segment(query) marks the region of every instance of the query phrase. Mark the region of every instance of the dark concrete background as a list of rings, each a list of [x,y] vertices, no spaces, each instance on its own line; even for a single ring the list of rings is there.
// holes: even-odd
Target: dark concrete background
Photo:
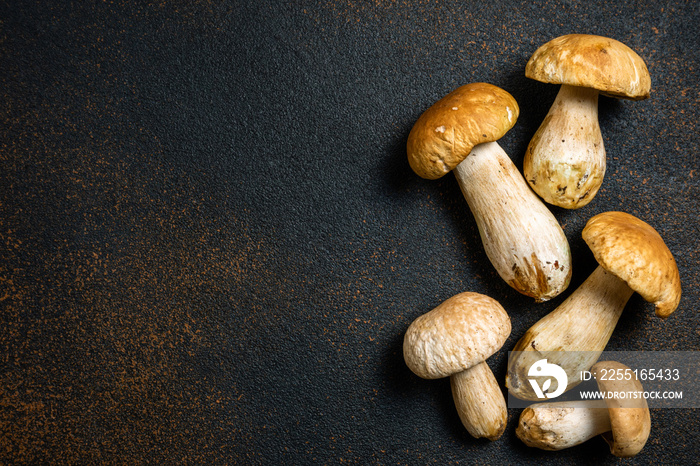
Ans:
[[[448,380],[426,381],[414,376],[403,363],[401,341],[410,321],[459,291],[479,291],[500,300],[511,316],[514,329],[503,351],[489,361],[499,379],[504,380],[507,352],[530,325],[550,311],[594,269],[594,259],[579,236],[586,220],[600,211],[625,210],[652,224],[664,237],[680,268],[684,294],[678,311],[665,322],[653,316],[653,306],[633,296],[609,344],[608,350],[698,350],[699,191],[700,9],[697,2],[458,2],[419,1],[237,2],[186,0],[151,2],[4,1],[0,7],[0,158],[0,251],[0,463],[334,464],[343,462],[394,464],[617,462],[600,438],[558,454],[528,449],[514,435],[519,410],[511,410],[507,433],[495,443],[470,438],[453,408]],[[524,66],[532,51],[549,39],[572,32],[606,35],[628,44],[646,60],[652,77],[651,99],[635,102],[600,98],[600,121],[608,155],[608,173],[597,199],[579,211],[554,210],[570,241],[575,269],[569,292],[540,305],[505,286],[485,258],[476,227],[452,175],[433,182],[417,178],[405,160],[405,141],[412,124],[429,105],[461,84],[483,80],[509,90],[521,105],[520,121],[500,142],[520,168],[527,143],[547,111],[558,89],[524,78]],[[698,410],[653,410],[651,437],[641,454],[626,464],[698,463]]]

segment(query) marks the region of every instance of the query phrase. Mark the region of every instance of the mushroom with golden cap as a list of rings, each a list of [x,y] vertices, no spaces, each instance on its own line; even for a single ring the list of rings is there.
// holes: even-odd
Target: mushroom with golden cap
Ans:
[[[571,275],[571,257],[568,242],[558,222],[541,200],[533,193],[511,160],[497,142],[515,123],[519,114],[517,102],[508,92],[494,85],[483,83],[475,83],[460,87],[438,101],[422,114],[413,127],[407,140],[407,152],[410,165],[419,176],[428,179],[436,179],[453,170],[466,200],[475,218],[486,253],[501,277],[516,290],[539,301],[545,301],[559,294],[568,286]]]
[[[665,318],[675,311],[680,301],[681,289],[679,272],[672,254],[656,230],[635,216],[621,212],[607,212],[591,217],[581,235],[592,251],[599,265],[587,279],[564,301],[553,311],[534,324],[515,345],[509,361],[506,384],[511,394],[524,400],[538,400],[537,395],[527,381],[529,368],[546,353],[547,359],[563,368],[568,378],[567,390],[580,383],[580,373],[593,365],[607,344],[626,304],[635,291],[646,300],[655,304],[657,317]]]
[[[558,95],[541,125],[531,140],[524,158],[524,175],[531,186],[546,202],[569,209],[579,208],[589,203],[597,193],[602,183],[606,167],[606,155],[598,119],[598,95],[635,100],[646,99],[649,95],[651,82],[648,70],[642,58],[626,45],[613,39],[594,35],[570,34],[553,39],[537,49],[526,65],[525,76],[543,82],[561,85]]]
[[[629,367],[614,361],[601,361],[593,366],[591,371],[597,380],[599,390],[605,395],[605,401],[583,401],[551,402],[535,404],[525,409],[521,414],[516,434],[526,445],[546,450],[559,450],[578,445],[600,434],[609,445],[612,454],[619,457],[627,457],[634,456],[642,450],[650,434],[651,422],[648,405],[643,394],[643,387]],[[612,374],[624,374],[624,377],[608,376]]]
[[[485,360],[501,348],[511,331],[510,317],[496,300],[479,293],[465,292],[449,298],[432,310],[414,320],[405,334],[403,346],[404,359],[409,369],[421,378],[434,379],[450,376],[452,394],[461,421],[471,435],[478,438],[498,439],[504,431],[507,423],[507,411],[504,396],[495,377]]]

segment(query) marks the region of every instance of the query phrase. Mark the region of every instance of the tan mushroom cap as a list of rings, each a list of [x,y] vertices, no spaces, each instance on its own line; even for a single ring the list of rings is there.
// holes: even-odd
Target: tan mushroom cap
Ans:
[[[432,310],[414,320],[406,332],[403,346],[404,358],[407,365],[415,374],[422,378],[431,379],[446,377],[470,368],[484,361],[501,348],[511,331],[511,323],[508,314],[496,300],[482,294],[471,292],[464,292],[449,298]]]
[[[601,392],[626,393],[626,398],[605,398],[612,430],[601,435],[610,446],[611,453],[619,457],[627,457],[636,455],[644,446],[650,434],[651,422],[647,401],[641,394],[644,390],[638,379],[624,380],[628,374],[633,374],[630,368],[618,362],[612,361],[602,361],[592,366],[591,372],[596,379]],[[617,375],[610,378],[610,374],[624,374],[619,381]],[[633,398],[632,392],[640,393],[639,398]],[[606,376],[600,379],[598,375]]]
[[[609,272],[623,280],[646,300],[655,304],[657,316],[665,318],[675,311],[679,303],[681,295],[681,288],[679,272],[672,254],[657,231],[646,223],[632,215],[621,212],[605,212],[592,217],[584,228],[582,234],[584,240],[592,251],[599,264]]]
[[[410,132],[407,143],[408,162],[416,174],[427,179],[437,179],[448,173],[467,157],[475,145],[500,139],[515,123],[519,115],[519,107],[512,95],[497,86],[485,83],[474,83],[462,86],[447,95],[434,104],[420,116]]]
[[[598,89],[607,96],[637,100],[648,98],[651,86],[651,79],[644,60],[628,46],[614,39],[594,35],[578,34],[570,34],[553,39],[537,49],[526,64],[525,76],[545,83],[562,84]]]

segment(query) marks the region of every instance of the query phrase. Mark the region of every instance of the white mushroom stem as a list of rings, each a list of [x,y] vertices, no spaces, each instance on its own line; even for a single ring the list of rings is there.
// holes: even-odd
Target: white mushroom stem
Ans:
[[[456,408],[463,425],[474,438],[486,438],[490,440],[497,440],[503,433],[507,423],[507,407],[500,387],[495,377],[487,364],[483,362],[471,368],[453,375],[450,378],[452,393]]]
[[[526,445],[546,450],[560,450],[578,445],[596,436],[612,430],[608,409],[595,402],[587,401],[544,403],[532,405],[521,412],[516,434]]]
[[[521,338],[513,349],[514,353],[509,362],[506,384],[511,394],[519,398],[529,400],[539,400],[528,380],[528,370],[537,361],[546,357],[549,363],[557,364],[564,369],[568,378],[568,390],[579,383],[581,371],[587,370],[594,364],[605,347],[633,291],[624,281],[598,266],[585,282],[553,311],[534,324]]]
[[[547,115],[532,139],[526,152],[523,165],[525,178],[533,189],[548,203],[570,209],[582,207],[591,201],[601,186],[606,168],[606,155],[598,119],[598,90],[589,88],[562,85],[558,94]]]
[[[567,240],[559,224],[551,212],[531,190],[510,158],[496,142],[476,145],[470,154],[453,170],[466,200],[475,218],[486,253],[500,276],[516,290],[539,301],[545,301],[556,296],[568,286],[571,272],[571,258]]]

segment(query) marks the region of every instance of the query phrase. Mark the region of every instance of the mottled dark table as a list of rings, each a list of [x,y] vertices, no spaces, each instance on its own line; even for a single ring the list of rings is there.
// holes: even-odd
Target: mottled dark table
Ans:
[[[514,435],[519,410],[511,409],[507,433],[495,443],[471,439],[459,423],[447,380],[427,381],[414,376],[403,363],[401,338],[412,320],[459,291],[479,291],[498,299],[512,316],[513,331],[503,350],[489,362],[503,381],[507,352],[524,331],[565,297],[538,305],[506,286],[488,263],[473,219],[452,175],[433,182],[416,177],[406,163],[405,144],[411,125],[431,103],[463,83],[485,81],[505,88],[518,100],[522,112],[517,124],[500,142],[519,168],[527,143],[544,116],[558,88],[524,78],[524,63],[541,43],[572,31],[604,35],[625,42],[645,59],[652,77],[651,98],[640,103],[600,98],[600,120],[608,157],[608,175],[596,200],[580,211],[553,210],[570,241],[575,264],[570,292],[596,267],[580,235],[587,218],[606,210],[625,210],[657,228],[676,257],[685,291],[678,311],[665,322],[655,318],[652,304],[633,296],[607,348],[613,350],[698,350],[700,146],[698,105],[700,101],[700,8],[698,2],[522,2],[358,1],[298,2],[177,0],[154,2],[37,0],[2,2],[0,9],[0,252],[0,463],[368,464],[553,463],[570,460],[617,464],[600,438],[558,454],[526,448]],[[655,409],[650,440],[640,455],[625,464],[698,463],[698,409]]]

